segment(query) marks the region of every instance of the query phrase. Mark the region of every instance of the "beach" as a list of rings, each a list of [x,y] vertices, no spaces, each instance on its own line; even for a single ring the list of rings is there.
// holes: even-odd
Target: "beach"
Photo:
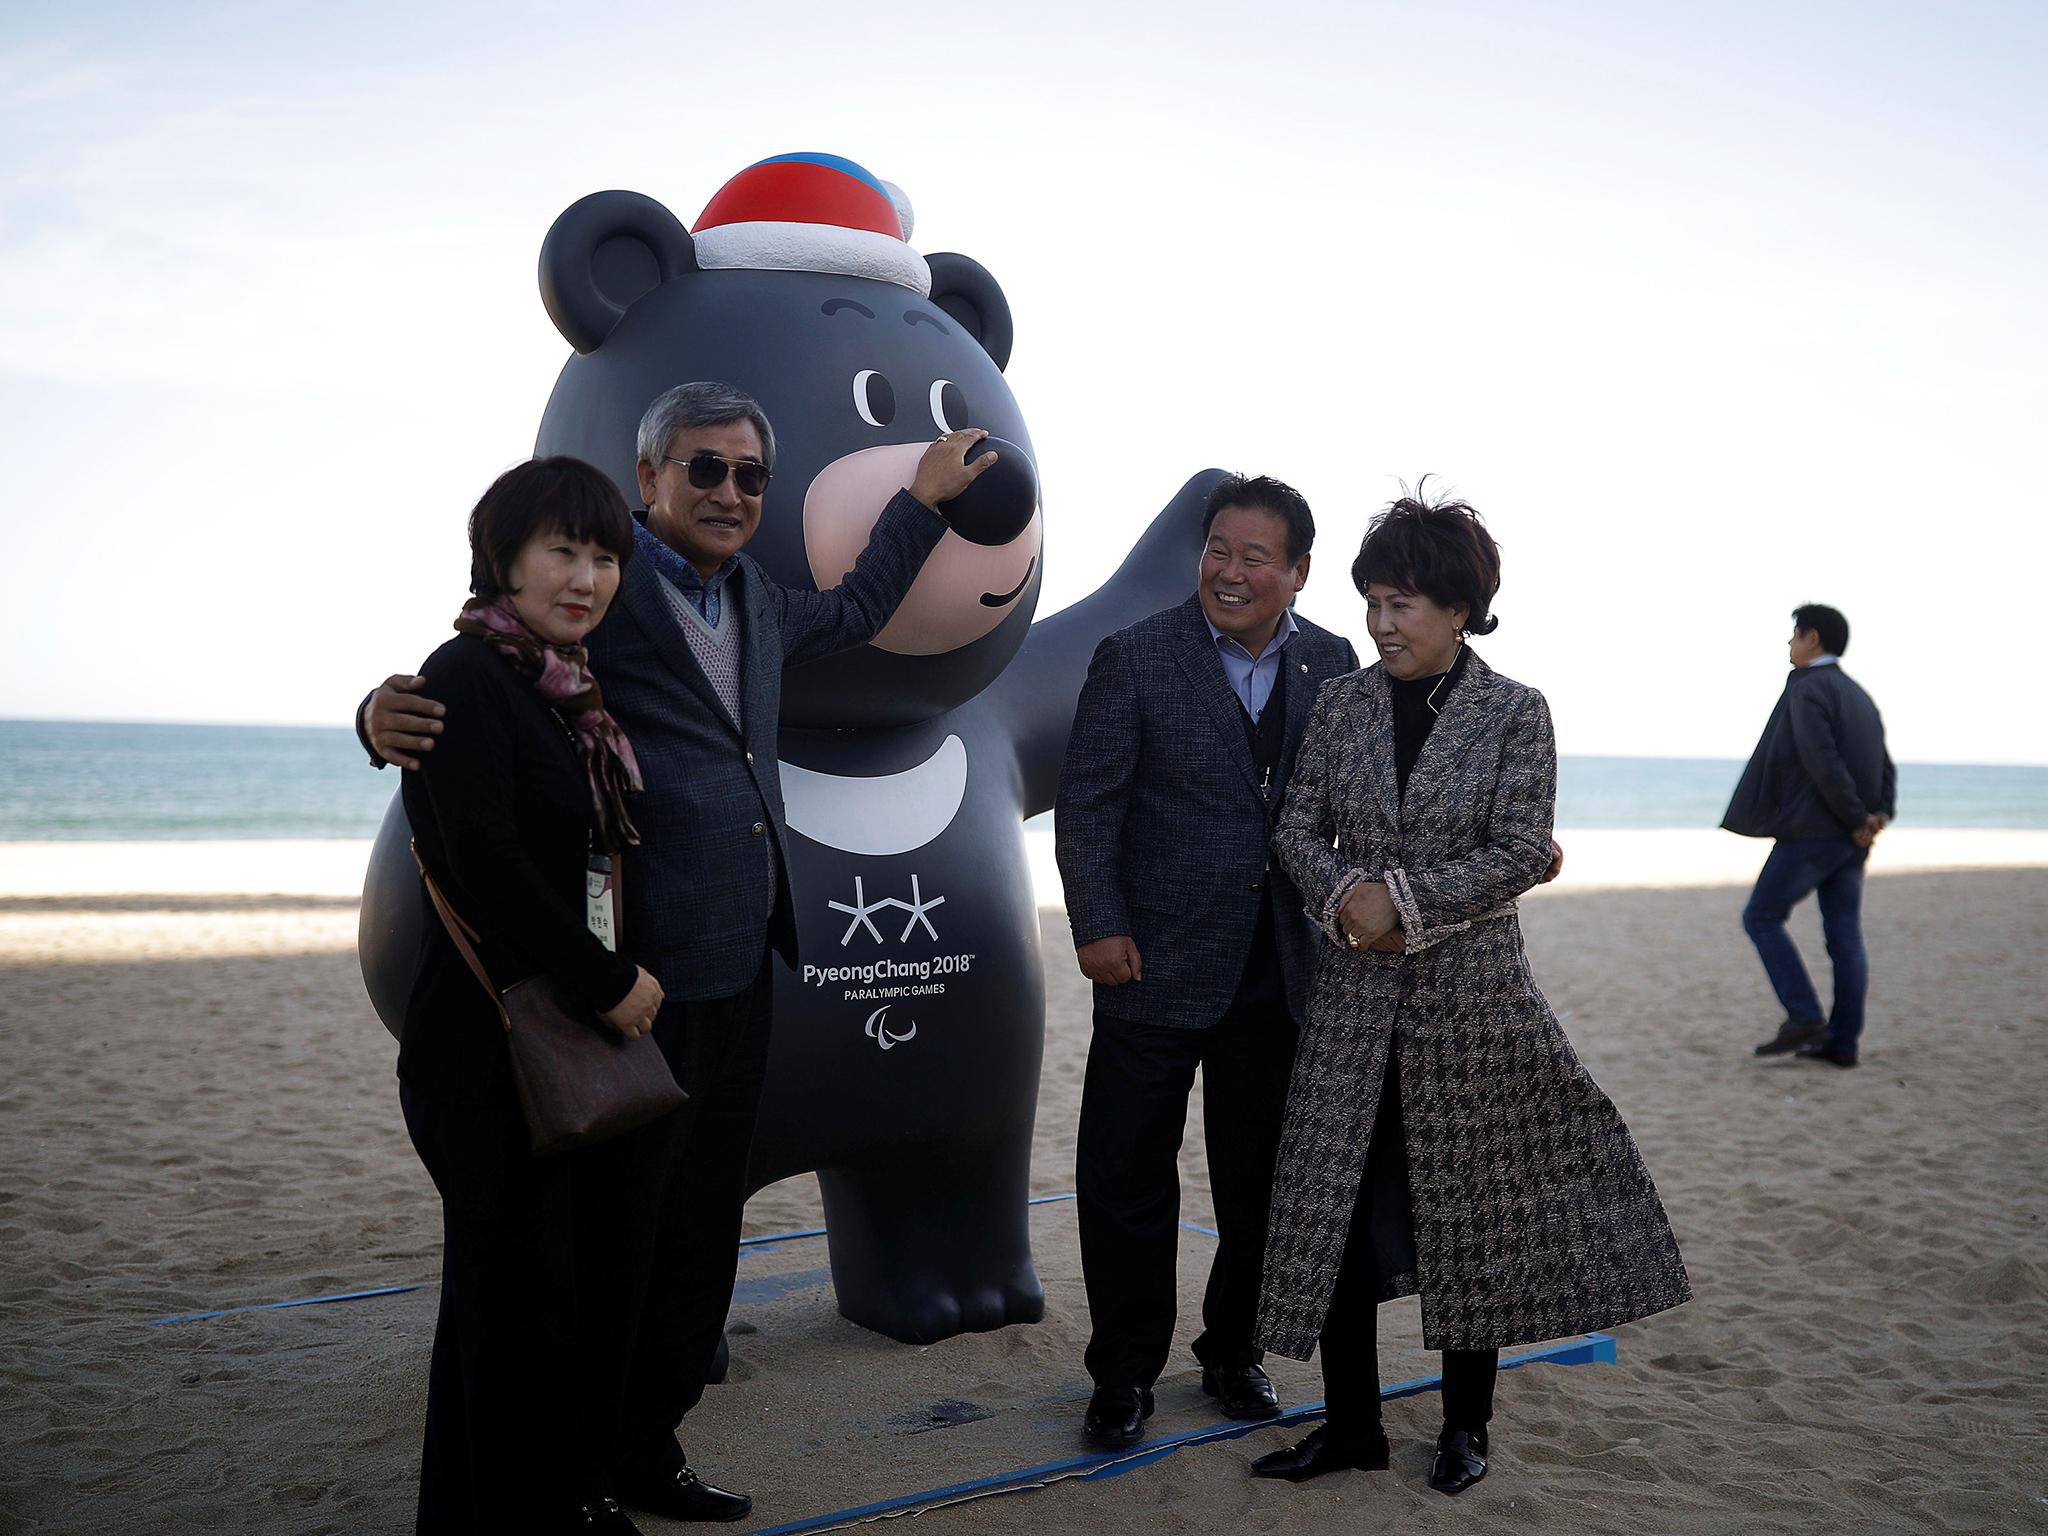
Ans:
[[[1894,829],[1879,843],[1865,902],[1874,980],[1862,1067],[1752,1059],[1778,1015],[1737,918],[1764,845],[1711,833],[1566,833],[1566,877],[1524,902],[1530,962],[1580,1055],[1629,1122],[1658,1181],[1693,1278],[1693,1303],[1617,1330],[1613,1363],[1525,1365],[1502,1378],[1489,1479],[1453,1502],[1424,1486],[1435,1399],[1410,1395],[1387,1405],[1394,1467],[1295,1487],[1249,1481],[1245,1463],[1299,1433],[1276,1427],[1185,1449],[1109,1479],[1075,1479],[1086,1320],[1069,1193],[1089,1008],[1052,888],[1040,881],[1049,1017],[1034,1153],[1032,1237],[1049,1309],[1045,1322],[913,1349],[854,1328],[834,1312],[823,1239],[813,1179],[791,1179],[754,1197],[730,1336],[732,1372],[688,1421],[685,1449],[711,1479],[756,1495],[749,1531],[1037,1466],[1050,1486],[933,1509],[918,1528],[937,1532],[1547,1530],[1630,1532],[2048,1530],[2048,967],[2048,834]],[[409,1530],[439,1253],[439,1205],[398,1118],[390,1039],[366,1000],[352,955],[363,842],[0,844],[0,1333],[0,1530],[353,1532]],[[1219,1423],[1189,1357],[1210,1239],[1190,1229],[1181,1253],[1182,1325],[1151,1429],[1172,1435]],[[1382,1362],[1389,1383],[1430,1373],[1411,1301],[1382,1308]],[[1198,1091],[1182,1161],[1185,1220],[1209,1222]],[[1315,1367],[1277,1359],[1270,1366],[1290,1406],[1321,1396]],[[1810,903],[1794,927],[1825,994],[1825,964]],[[349,1302],[157,1320],[374,1289]]]

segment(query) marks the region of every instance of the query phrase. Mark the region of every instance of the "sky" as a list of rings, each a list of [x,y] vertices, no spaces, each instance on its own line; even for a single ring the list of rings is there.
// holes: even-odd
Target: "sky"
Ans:
[[[909,193],[919,249],[965,251],[1001,281],[1017,324],[1009,379],[1031,427],[1047,525],[1042,617],[1095,588],[1189,475],[1210,466],[1281,475],[1309,497],[1320,533],[1301,612],[1367,646],[1348,564],[1371,513],[1426,471],[1482,509],[1505,557],[1489,661],[1550,697],[1563,752],[1743,757],[1781,687],[1792,606],[1826,601],[1851,618],[1849,668],[1878,698],[1899,760],[2048,763],[2048,713],[2026,662],[2048,461],[2048,9],[1990,4],[1034,4],[1027,7],[427,4],[311,8],[245,4],[10,6],[0,20],[0,671],[0,717],[344,723],[367,687],[436,647],[465,594],[464,517],[483,485],[526,453],[567,348],[541,310],[534,273],[541,236],[568,203],[605,187],[646,192],[689,224],[725,179],[759,158],[800,149],[847,155]]]

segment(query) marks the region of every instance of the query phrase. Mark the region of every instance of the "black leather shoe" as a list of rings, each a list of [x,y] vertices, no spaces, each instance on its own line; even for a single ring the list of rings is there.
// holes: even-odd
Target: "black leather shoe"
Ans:
[[[1154,1411],[1154,1396],[1149,1388],[1126,1386],[1099,1386],[1093,1393],[1084,1422],[1083,1435],[1087,1443],[1106,1448],[1121,1448],[1136,1444],[1144,1435],[1144,1422]]]
[[[1487,1470],[1487,1446],[1483,1430],[1475,1435],[1464,1430],[1447,1428],[1439,1435],[1428,1475],[1429,1487],[1447,1495],[1457,1495],[1485,1477]]]
[[[1803,1045],[1795,1051],[1797,1059],[1827,1062],[1839,1068],[1853,1068],[1859,1064],[1857,1052],[1842,1046],[1830,1039],[1824,1039],[1818,1043]]]
[[[1262,1420],[1278,1416],[1281,1410],[1273,1383],[1258,1364],[1226,1367],[1204,1367],[1202,1373],[1202,1390],[1206,1395],[1218,1398],[1227,1417],[1243,1420]]]
[[[723,1490],[703,1482],[687,1465],[666,1478],[635,1480],[622,1477],[619,1481],[620,1500],[634,1508],[673,1520],[701,1522],[731,1522],[745,1517],[752,1509],[751,1497]]]
[[[581,1505],[572,1529],[580,1533],[588,1533],[592,1536],[642,1536],[641,1532],[615,1499],[604,1498]]]
[[[1825,1020],[1797,1020],[1788,1018],[1780,1025],[1776,1034],[1771,1040],[1760,1043],[1754,1049],[1754,1054],[1759,1057],[1775,1056],[1792,1052],[1806,1046],[1823,1042],[1827,1039],[1827,1026]]]
[[[1294,1445],[1257,1458],[1250,1467],[1251,1476],[1300,1482],[1327,1473],[1348,1469],[1385,1470],[1389,1467],[1389,1444],[1383,1432],[1376,1430],[1367,1438],[1333,1438],[1325,1424]]]

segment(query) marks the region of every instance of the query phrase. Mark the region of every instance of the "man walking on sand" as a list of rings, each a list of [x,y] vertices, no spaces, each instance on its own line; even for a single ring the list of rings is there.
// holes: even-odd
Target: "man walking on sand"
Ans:
[[[1742,918],[1786,1016],[1773,1038],[1755,1046],[1758,1057],[1790,1053],[1845,1069],[1858,1064],[1869,970],[1861,927],[1862,882],[1869,849],[1895,813],[1895,769],[1886,747],[1882,720],[1870,696],[1838,665],[1849,639],[1848,621],[1834,608],[1810,604],[1795,609],[1789,652],[1793,670],[1721,822],[1728,831],[1775,840]],[[1817,993],[1785,926],[1790,913],[1809,893],[1816,894],[1834,981],[1833,1008],[1823,1017]]]

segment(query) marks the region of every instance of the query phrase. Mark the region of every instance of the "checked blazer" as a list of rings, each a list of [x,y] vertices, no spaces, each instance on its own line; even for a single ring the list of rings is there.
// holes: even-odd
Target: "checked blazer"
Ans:
[[[1282,754],[1270,794],[1263,793],[1237,700],[1196,596],[1104,638],[1094,654],[1075,714],[1056,802],[1056,851],[1076,947],[1110,935],[1130,935],[1138,950],[1144,979],[1095,990],[1095,1007],[1109,1016],[1165,1027],[1206,1028],[1221,1019],[1239,985],[1267,881],[1290,1009],[1302,1019],[1316,941],[1291,882],[1268,858],[1268,840],[1316,692],[1325,681],[1358,668],[1350,642],[1297,617],[1298,634],[1283,653],[1285,727]]]
[[[1688,1278],[1652,1179],[1619,1113],[1578,1060],[1529,969],[1514,904],[1549,865],[1557,761],[1549,710],[1540,692],[1494,673],[1475,653],[1446,700],[1403,792],[1397,788],[1390,688],[1381,665],[1332,682],[1317,699],[1275,837],[1275,850],[1322,924],[1309,1017],[1298,1044],[1275,1175],[1257,1335],[1265,1349],[1306,1360],[1317,1342],[1340,1266],[1391,1054],[1396,1059],[1417,1260],[1415,1273],[1389,1277],[1388,1295],[1420,1293],[1424,1346],[1433,1349],[1495,1348],[1611,1327],[1687,1301]],[[1405,954],[1345,949],[1336,914],[1342,898],[1360,879],[1384,881],[1402,922]]]
[[[628,854],[622,881],[624,950],[653,973],[669,999],[703,999],[734,995],[754,980],[763,959],[764,937],[793,969],[797,962],[777,749],[783,668],[863,644],[884,626],[947,528],[941,517],[903,490],[885,508],[855,566],[834,590],[810,591],[780,585],[743,552],[723,591],[742,619],[741,720],[736,726],[698,662],[648,560],[628,561],[612,610],[588,638],[589,655],[607,705],[634,747],[646,786],[631,809],[643,843]]]

